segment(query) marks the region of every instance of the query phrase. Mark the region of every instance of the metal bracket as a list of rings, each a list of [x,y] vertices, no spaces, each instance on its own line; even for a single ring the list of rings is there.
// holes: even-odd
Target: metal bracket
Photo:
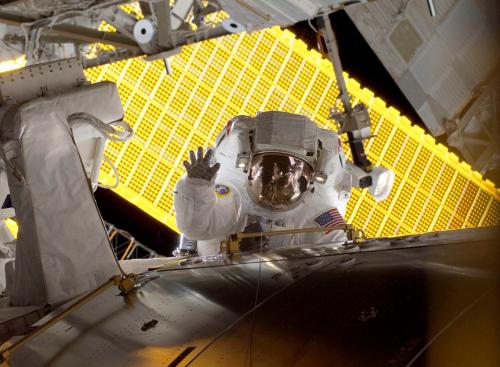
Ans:
[[[357,244],[363,243],[365,239],[366,241],[366,236],[364,230],[355,228],[352,224],[348,224],[346,229],[346,233],[348,240],[353,242]]]
[[[351,114],[345,113],[341,113],[335,108],[331,109],[330,118],[333,119],[339,123],[339,134],[357,131],[367,128],[369,129],[371,124],[369,115],[365,105],[361,103],[353,107]]]
[[[170,62],[170,57],[180,54],[181,48],[176,48],[170,50],[161,52],[156,54],[150,55],[144,58],[145,61],[150,62],[160,59],[163,59],[167,75],[171,75],[172,73],[172,68]]]
[[[119,275],[112,278],[113,282],[114,285],[120,290],[122,295],[124,295],[128,293],[135,288],[135,286],[137,279],[137,275],[133,273],[130,273],[124,276]]]

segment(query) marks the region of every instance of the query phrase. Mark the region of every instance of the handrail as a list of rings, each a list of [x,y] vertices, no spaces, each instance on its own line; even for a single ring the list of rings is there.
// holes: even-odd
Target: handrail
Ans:
[[[340,225],[320,227],[306,228],[290,229],[266,232],[253,232],[247,233],[243,232],[231,234],[228,240],[222,241],[220,245],[220,253],[230,254],[237,253],[240,251],[240,240],[247,238],[255,238],[302,233],[323,232],[337,230],[344,230],[349,241],[358,242],[366,238],[364,231],[361,229],[357,229],[351,224],[343,224],[345,225]]]
[[[125,276],[118,275],[113,277],[74,303],[59,314],[55,316],[42,325],[23,337],[15,343],[0,351],[0,366],[6,366],[8,359],[13,352],[17,350],[25,344],[48,329],[56,323],[63,319],[70,314],[96,297],[115,284],[121,291],[123,295],[135,287],[135,283],[136,275],[132,273]]]

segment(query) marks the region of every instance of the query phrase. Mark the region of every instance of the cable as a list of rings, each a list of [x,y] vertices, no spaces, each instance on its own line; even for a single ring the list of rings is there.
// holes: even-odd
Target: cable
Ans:
[[[83,14],[87,14],[99,9],[104,8],[115,5],[123,4],[125,1],[115,0],[106,2],[93,5],[95,6],[88,7],[88,5],[95,1],[89,1],[83,4],[83,7],[80,3],[78,7],[72,6],[67,6],[68,11],[53,15],[45,18],[39,19],[30,22],[22,23],[32,27],[37,26],[35,27],[45,28],[48,26],[52,26],[58,22],[58,21],[62,21],[68,18],[72,18]],[[43,23],[47,23],[49,25],[44,25]]]
[[[90,0],[83,2],[68,4],[61,3],[54,6],[46,7],[41,7],[37,6],[37,2],[32,0],[26,5],[43,16],[44,14],[50,16],[50,14],[54,15],[58,12],[68,10],[72,10],[76,8],[79,9],[83,9],[90,6],[90,4],[95,3],[97,0]],[[51,5],[53,4],[48,4]]]
[[[247,357],[249,361],[249,366],[252,367],[253,363],[252,349],[253,347],[253,336],[255,324],[255,316],[258,304],[260,289],[262,269],[262,260],[263,240],[263,236],[261,233],[260,240],[259,258],[258,275],[257,286],[252,315],[249,342],[245,359],[245,367],[247,364]]]
[[[451,320],[428,341],[412,359],[408,363],[405,367],[411,367],[426,350],[445,332],[458,320],[477,304],[488,294],[493,290],[490,288],[478,297]]]
[[[25,52],[29,65],[31,60],[35,62],[39,59],[36,54],[39,48],[39,39],[43,31],[44,30],[60,23],[69,18],[73,18],[84,15],[82,14],[90,15],[93,11],[112,6],[121,4],[125,1],[115,0],[96,4],[89,7],[90,3],[91,4],[96,2],[91,0],[83,3],[78,4],[78,6],[72,5],[56,9],[58,11],[62,9],[68,9],[68,11],[53,15],[45,18],[39,19],[29,22],[22,23],[20,27],[23,33],[25,40]],[[28,28],[31,32],[28,34]]]
[[[308,22],[308,24],[314,32],[319,33],[319,32],[316,27],[313,26],[311,22],[311,18],[309,18],[307,22]]]
[[[6,48],[10,49],[18,53],[23,53],[23,50],[17,48],[11,45],[6,41],[4,39],[0,39],[0,43]]]

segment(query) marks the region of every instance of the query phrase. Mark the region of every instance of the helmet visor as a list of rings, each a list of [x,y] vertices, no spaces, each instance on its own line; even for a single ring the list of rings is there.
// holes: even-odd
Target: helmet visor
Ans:
[[[262,153],[252,157],[248,187],[248,191],[253,200],[264,207],[274,210],[288,210],[298,205],[302,196],[307,190],[313,171],[309,164],[296,157],[284,154],[276,153]]]

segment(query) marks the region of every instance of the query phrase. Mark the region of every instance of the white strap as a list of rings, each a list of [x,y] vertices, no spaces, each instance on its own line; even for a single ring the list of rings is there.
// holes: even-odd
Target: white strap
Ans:
[[[109,165],[110,165],[112,170],[115,177],[115,183],[112,185],[107,185],[98,183],[97,186],[104,189],[112,189],[116,188],[119,184],[120,180],[120,177],[116,167],[115,166],[111,160],[105,156],[103,156],[103,161]]]
[[[123,142],[129,140],[133,135],[133,129],[124,121],[118,121],[107,124],[89,113],[75,113],[66,118],[71,129],[73,129],[82,124],[88,124],[95,128],[102,136],[105,139],[118,142]],[[119,185],[120,177],[116,167],[107,157],[103,155],[103,161],[110,165],[114,174],[116,180],[113,185],[97,184],[98,187],[109,189],[114,189]],[[124,130],[115,129],[119,126]]]
[[[68,124],[69,124],[71,128],[75,128],[80,124],[88,124],[94,127],[105,138],[112,141],[123,142],[129,140],[133,135],[133,131],[131,127],[124,121],[118,121],[107,124],[102,121],[94,116],[90,114],[86,113],[75,113],[67,117]],[[120,126],[123,130],[116,129],[115,126]]]

